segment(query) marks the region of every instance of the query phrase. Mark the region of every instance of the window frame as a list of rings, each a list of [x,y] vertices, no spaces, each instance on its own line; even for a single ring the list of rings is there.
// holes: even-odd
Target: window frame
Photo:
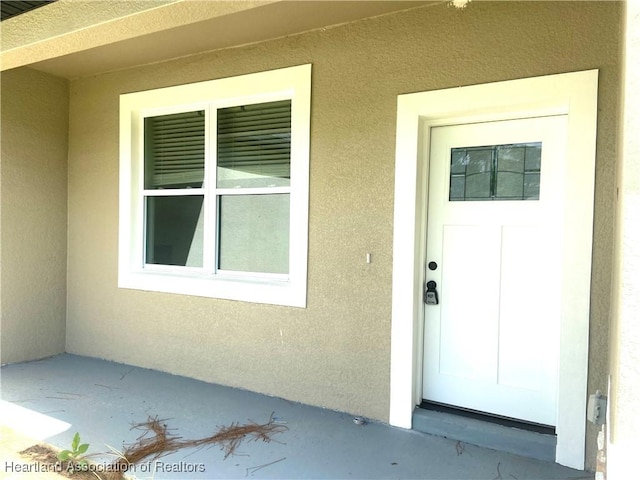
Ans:
[[[120,183],[118,288],[124,288],[306,308],[308,235],[310,112],[311,80],[311,64],[287,68],[120,95]],[[290,197],[289,240],[289,274],[265,274],[217,270],[218,244],[205,257],[203,267],[193,267],[145,264],[145,215],[144,160],[144,117],[206,109],[205,129],[214,133],[216,111],[221,108],[274,101],[291,99],[291,174],[290,187],[285,187]],[[206,160],[205,165],[205,183],[202,190],[210,197],[204,201],[206,219],[205,244],[212,244],[218,233],[215,212],[220,189],[215,184],[215,160]],[[216,134],[211,134],[205,145],[205,158],[215,155]],[[272,188],[270,193],[277,193],[282,188]],[[245,194],[254,189],[243,188]]]

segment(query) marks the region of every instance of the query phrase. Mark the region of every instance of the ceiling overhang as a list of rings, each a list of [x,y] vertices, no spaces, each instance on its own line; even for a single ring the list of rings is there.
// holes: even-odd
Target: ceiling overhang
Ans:
[[[191,1],[166,1],[158,6],[46,38],[24,43],[2,51],[2,70],[27,66],[61,77],[75,78],[98,74],[210,51],[238,46],[296,34],[417,7],[431,2],[416,0],[391,1]],[[29,24],[28,16],[46,11],[62,4],[67,9],[73,0],[61,0],[50,6],[27,13],[6,22],[15,22],[5,27],[20,28],[19,21]]]

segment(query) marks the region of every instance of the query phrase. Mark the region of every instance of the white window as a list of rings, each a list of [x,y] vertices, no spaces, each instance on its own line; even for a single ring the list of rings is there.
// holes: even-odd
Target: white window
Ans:
[[[264,303],[306,307],[311,64],[283,69],[122,95],[120,101],[120,208],[119,287]]]

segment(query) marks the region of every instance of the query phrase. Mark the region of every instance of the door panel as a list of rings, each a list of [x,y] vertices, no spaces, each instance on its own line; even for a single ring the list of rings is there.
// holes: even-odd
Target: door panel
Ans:
[[[487,378],[495,368],[495,358],[496,338],[492,329],[486,327],[495,322],[498,313],[495,299],[498,294],[499,285],[496,271],[491,267],[499,262],[497,229],[490,227],[467,225],[445,225],[443,230],[441,298],[442,314],[449,321],[441,323],[440,340],[442,345],[447,346],[440,351],[439,366],[441,374],[478,379]],[[487,347],[482,349],[474,349],[478,343]],[[466,354],[472,350],[476,350],[473,356]],[[486,289],[477,288],[482,284],[486,284]],[[455,284],[455,290],[448,287]],[[490,274],[494,278],[486,278]]]
[[[530,226],[503,227],[502,242],[499,334],[498,373],[498,384],[537,391],[556,379],[544,377],[551,369],[545,362],[544,353],[554,331],[549,321],[554,316],[549,313],[550,301],[558,296],[553,293],[544,298],[548,288],[546,284],[547,271],[544,267],[548,253],[552,252],[554,247],[548,244],[549,237],[547,233],[538,228]]]
[[[438,305],[425,305],[425,340],[423,396],[427,400],[548,425],[556,424],[557,385],[562,265],[561,251],[562,201],[561,187],[564,173],[566,117],[555,116],[430,128],[430,143],[427,248],[426,261],[439,264],[436,270],[426,270],[425,279],[436,281],[440,301]]]

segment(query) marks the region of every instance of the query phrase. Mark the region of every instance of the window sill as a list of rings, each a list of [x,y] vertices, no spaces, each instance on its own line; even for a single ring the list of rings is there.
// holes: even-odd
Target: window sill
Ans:
[[[118,283],[118,288],[139,290],[186,295],[247,302],[306,308],[306,293],[304,285],[297,286],[295,281],[287,280],[242,276],[205,275],[193,273],[146,271],[121,273]]]

